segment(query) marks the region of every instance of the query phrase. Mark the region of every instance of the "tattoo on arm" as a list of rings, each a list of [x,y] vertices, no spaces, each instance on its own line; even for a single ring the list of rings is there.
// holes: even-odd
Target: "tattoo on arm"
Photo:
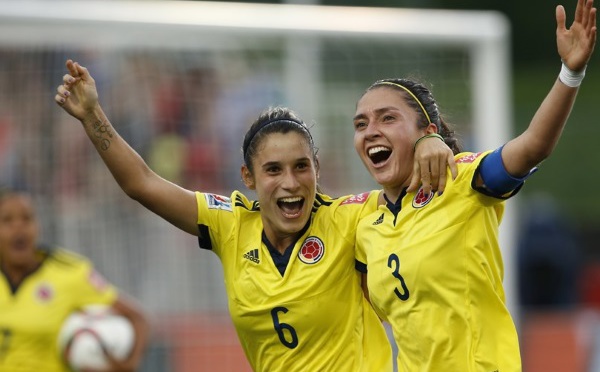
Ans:
[[[99,147],[104,151],[108,150],[110,146],[111,142],[111,138],[113,137],[113,133],[111,127],[107,124],[100,121],[96,121],[93,125],[94,132],[94,136],[99,140]]]

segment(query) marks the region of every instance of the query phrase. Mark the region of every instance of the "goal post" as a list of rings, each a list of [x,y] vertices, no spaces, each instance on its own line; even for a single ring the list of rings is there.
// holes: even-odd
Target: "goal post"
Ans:
[[[470,56],[469,78],[472,83],[472,113],[476,136],[475,143],[484,148],[495,146],[500,141],[508,139],[510,124],[509,80],[510,74],[510,25],[501,13],[485,11],[427,10],[392,8],[373,8],[303,5],[285,5],[175,1],[87,1],[83,2],[61,1],[25,1],[5,2],[0,10],[0,42],[4,47],[23,48],[32,47],[131,48],[186,49],[193,50],[239,48],[248,47],[248,41],[263,44],[275,39],[287,38],[291,54],[307,40],[331,37],[388,39],[400,43],[463,48],[467,49]],[[287,62],[293,65],[295,58]],[[303,68],[296,64],[295,69]]]
[[[327,6],[176,1],[62,1],[24,0],[1,3],[0,13],[0,82],[8,88],[0,92],[0,129],[12,142],[0,152],[1,183],[25,185],[41,197],[43,221],[52,221],[45,235],[72,249],[79,249],[98,264],[103,273],[157,314],[175,314],[179,312],[226,312],[226,300],[219,265],[211,254],[199,253],[195,242],[143,210],[120,192],[72,119],[53,104],[54,92],[64,73],[64,59],[73,57],[89,67],[97,82],[102,104],[116,128],[161,175],[189,188],[226,194],[241,186],[239,175],[241,141],[246,128],[263,107],[285,105],[297,111],[312,126],[321,161],[321,182],[328,194],[339,195],[377,188],[352,148],[352,117],[357,98],[376,79],[409,75],[423,77],[459,132],[467,150],[476,151],[498,147],[510,138],[512,125],[510,45],[510,23],[499,12]],[[510,310],[517,319],[514,249],[516,242],[515,200],[508,203],[499,234],[505,262],[505,286]]]

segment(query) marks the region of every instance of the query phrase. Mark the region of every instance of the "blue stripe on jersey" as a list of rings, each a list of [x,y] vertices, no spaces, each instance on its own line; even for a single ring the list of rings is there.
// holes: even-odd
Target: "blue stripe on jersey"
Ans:
[[[367,272],[367,266],[366,264],[361,262],[357,260],[355,260],[355,269],[360,272],[366,274]]]

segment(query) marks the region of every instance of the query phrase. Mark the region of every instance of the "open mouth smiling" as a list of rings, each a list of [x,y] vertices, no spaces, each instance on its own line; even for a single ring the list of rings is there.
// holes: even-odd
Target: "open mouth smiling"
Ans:
[[[304,203],[304,198],[299,196],[294,197],[289,197],[281,198],[277,200],[277,204],[280,209],[286,217],[298,217],[301,213]]]
[[[392,152],[390,148],[383,146],[377,146],[371,148],[367,150],[367,154],[370,160],[376,165],[384,162],[390,157],[391,153]]]

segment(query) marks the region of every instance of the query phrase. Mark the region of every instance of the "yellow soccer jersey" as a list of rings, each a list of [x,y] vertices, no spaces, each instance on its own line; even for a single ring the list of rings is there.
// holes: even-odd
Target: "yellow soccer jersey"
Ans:
[[[503,200],[482,194],[472,188],[472,181],[478,166],[486,154],[463,153],[456,156],[459,175],[455,181],[449,181],[443,194],[425,197],[422,191],[406,194],[402,199],[400,212],[395,216],[387,206],[381,206],[378,211],[361,220],[357,233],[357,260],[368,266],[368,284],[371,302],[380,316],[391,324],[399,351],[397,361],[399,371],[521,372],[520,354],[516,329],[506,306],[503,285],[503,264],[498,241],[498,228],[504,209]]]
[[[69,371],[58,352],[56,343],[59,330],[64,320],[71,312],[88,304],[106,304],[113,303],[117,296],[116,289],[105,281],[92,267],[89,261],[73,253],[62,250],[57,250],[47,254],[38,252],[45,257],[41,266],[24,280],[16,290],[12,289],[5,275],[0,272],[0,371],[21,372],[64,372]]]
[[[255,371],[284,372],[305,371],[392,371],[391,348],[380,320],[365,299],[360,286],[360,275],[355,268],[355,232],[360,217],[376,209],[378,193],[374,192],[334,199],[317,194],[311,220],[294,246],[283,276],[278,270],[266,244],[262,240],[263,228],[258,203],[250,201],[236,190],[229,198],[212,194],[197,193],[199,216],[200,246],[216,253],[222,262],[229,303],[229,310],[239,338],[250,364]]]

